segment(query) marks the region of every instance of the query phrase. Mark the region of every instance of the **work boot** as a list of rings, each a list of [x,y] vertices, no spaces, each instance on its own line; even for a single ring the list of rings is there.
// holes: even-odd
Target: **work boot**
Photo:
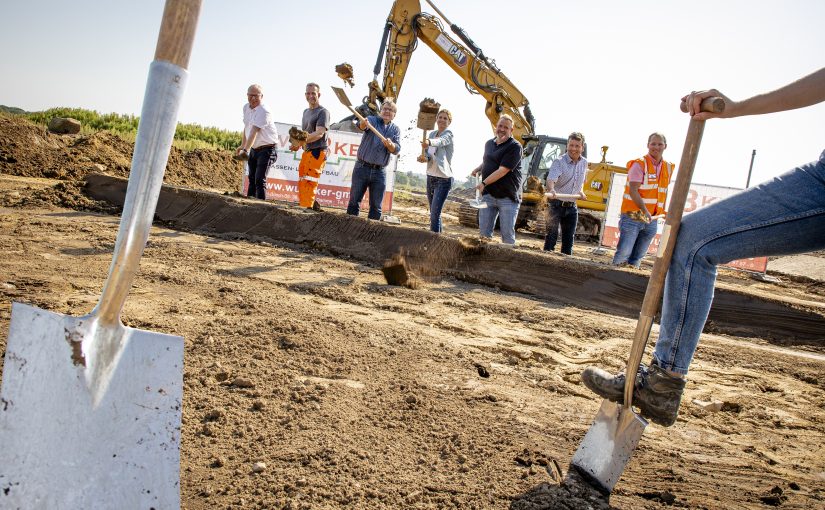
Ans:
[[[670,374],[653,361],[649,368],[641,366],[636,378],[633,402],[639,409],[641,415],[659,425],[667,427],[675,423],[682,395],[686,382],[683,378]],[[625,378],[624,372],[614,376],[598,368],[588,367],[582,373],[582,380],[587,387],[604,398],[618,403],[623,404]]]
[[[317,200],[314,200],[312,207],[312,210],[319,212],[322,210]]]

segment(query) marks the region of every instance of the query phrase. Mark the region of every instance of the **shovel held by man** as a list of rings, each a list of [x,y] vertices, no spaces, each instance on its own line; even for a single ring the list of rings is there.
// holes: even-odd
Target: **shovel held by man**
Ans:
[[[78,509],[83,508],[180,508],[180,435],[182,396],[183,338],[123,326],[120,317],[148,238],[177,121],[177,116],[187,77],[188,66],[201,0],[167,0],[154,59],[150,68],[125,201],[111,265],[98,305],[85,317],[66,316],[19,303],[13,303],[0,398],[0,508]]]
[[[385,137],[369,122],[356,110],[352,106],[352,104],[343,88],[331,86],[332,89],[339,101],[351,111],[360,121],[365,122],[367,126],[384,144],[389,140]]]
[[[698,154],[704,127],[704,121],[691,120],[689,126],[666,221],[658,250],[644,298],[625,372],[624,406],[604,399],[595,419],[574,455],[571,465],[601,493],[610,494],[639,442],[648,421],[633,410],[633,392],[637,374],[654,319],[660,305],[666,276],[672,255]],[[724,101],[720,98],[707,98],[702,103],[702,111],[720,112],[724,110]]]

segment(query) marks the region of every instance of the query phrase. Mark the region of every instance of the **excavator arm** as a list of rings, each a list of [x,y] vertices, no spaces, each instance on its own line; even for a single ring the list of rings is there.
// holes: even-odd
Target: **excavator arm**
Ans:
[[[416,49],[419,41],[423,42],[456,73],[463,79],[467,88],[471,93],[481,95],[486,101],[485,112],[492,126],[496,125],[501,114],[508,113],[514,120],[513,137],[522,142],[526,147],[528,141],[532,139],[535,132],[534,120],[529,108],[529,102],[521,92],[474,43],[460,27],[450,23],[451,30],[461,41],[457,40],[445,31],[439,18],[421,11],[419,0],[395,0],[387,20],[375,69],[373,81],[369,85],[369,96],[364,99],[365,107],[372,112],[378,112],[379,102],[385,99],[398,97],[413,53]],[[383,84],[377,83],[384,51],[386,55],[383,68]],[[428,1],[433,8],[441,14],[435,6]]]

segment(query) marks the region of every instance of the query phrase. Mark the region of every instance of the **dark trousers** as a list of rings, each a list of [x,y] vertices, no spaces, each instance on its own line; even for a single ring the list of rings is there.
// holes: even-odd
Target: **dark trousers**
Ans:
[[[548,213],[547,230],[544,246],[544,250],[549,251],[554,251],[558,236],[559,227],[561,230],[562,239],[561,248],[561,253],[572,255],[573,246],[578,214],[577,213],[577,208],[574,201],[569,207],[562,204],[571,204],[571,202],[564,202],[557,200],[551,200],[548,206]]]
[[[247,192],[247,196],[260,199],[265,199],[265,181],[268,168],[277,160],[277,152],[274,146],[261,149],[251,149],[249,155],[248,163],[249,169],[249,183]]]
[[[347,214],[358,216],[360,209],[360,204],[367,190],[369,190],[369,208],[368,219],[380,220],[381,218],[383,196],[386,188],[386,175],[384,167],[374,168],[366,167],[359,160],[355,165],[352,177],[349,201],[347,208]]]

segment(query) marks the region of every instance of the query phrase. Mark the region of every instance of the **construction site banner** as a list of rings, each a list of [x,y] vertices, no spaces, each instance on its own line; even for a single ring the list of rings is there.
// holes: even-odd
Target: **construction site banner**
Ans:
[[[349,200],[352,175],[362,134],[343,131],[328,131],[329,149],[326,164],[317,189],[316,199],[322,207],[346,208]],[[279,136],[277,161],[268,169],[265,187],[266,199],[292,203],[298,203],[298,168],[303,151],[293,152],[289,150],[289,139],[288,132],[291,124],[275,123]],[[392,155],[386,169],[386,188],[382,203],[383,213],[390,213],[392,209],[395,171],[397,164],[397,157]],[[248,188],[248,165],[244,163],[241,179],[241,189],[245,196]],[[361,204],[362,211],[368,209],[368,191]]]
[[[607,207],[604,227],[600,242],[602,246],[615,249],[618,243],[619,235],[618,225],[621,212],[621,206],[627,175],[614,173],[612,177],[609,199]],[[686,214],[709,204],[716,200],[733,195],[741,189],[693,183],[690,188],[685,207],[684,213]],[[764,273],[767,268],[767,257],[759,257],[732,261],[724,266],[745,270]],[[648,251],[649,256],[655,254],[658,248],[661,234],[664,224],[664,220],[659,220],[658,231]]]

